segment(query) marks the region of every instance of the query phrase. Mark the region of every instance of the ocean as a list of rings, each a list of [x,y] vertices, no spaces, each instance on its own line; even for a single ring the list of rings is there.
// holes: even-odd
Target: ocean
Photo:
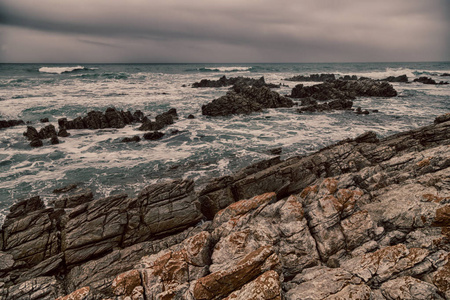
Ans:
[[[399,95],[394,98],[358,98],[352,107],[380,111],[366,115],[358,115],[350,111],[338,111],[298,114],[295,108],[268,109],[257,113],[227,117],[206,117],[201,115],[201,106],[225,94],[228,88],[191,88],[191,84],[202,79],[218,79],[224,75],[228,77],[242,76],[256,78],[263,76],[268,83],[284,84],[274,91],[287,95],[298,82],[284,81],[288,77],[318,73],[333,73],[337,75],[354,75],[378,79],[406,74],[410,81],[421,76],[431,77],[437,81],[450,81],[450,77],[440,75],[450,72],[450,62],[431,62],[427,63],[328,63],[306,64],[6,64],[0,64],[0,120],[22,119],[38,129],[48,124],[39,123],[40,119],[48,117],[51,124],[58,128],[57,119],[64,117],[71,119],[85,115],[92,110],[104,111],[109,107],[131,111],[140,110],[152,118],[170,108],[176,108],[179,116],[175,123],[161,130],[166,134],[161,140],[121,143],[122,138],[144,134],[137,129],[141,124],[131,125],[121,129],[69,130],[71,136],[61,139],[61,144],[51,146],[47,140],[42,148],[31,148],[22,133],[26,130],[26,124],[0,130],[0,219],[4,216],[9,206],[17,200],[39,194],[47,202],[54,198],[53,189],[73,183],[92,189],[97,198],[123,192],[134,196],[147,185],[170,178],[193,178],[199,187],[212,178],[229,174],[253,163],[273,157],[268,150],[282,147],[282,158],[310,153],[345,138],[352,138],[368,130],[374,131],[381,137],[432,123],[435,117],[450,111],[450,85],[427,85],[420,83],[392,83]],[[188,114],[193,114],[196,119],[187,119]],[[174,130],[178,130],[178,134],[169,134]],[[305,85],[318,84],[308,81]]]

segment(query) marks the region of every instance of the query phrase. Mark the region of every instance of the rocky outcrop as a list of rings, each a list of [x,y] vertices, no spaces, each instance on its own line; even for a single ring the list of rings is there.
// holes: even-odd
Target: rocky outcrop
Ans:
[[[401,75],[399,76],[390,76],[381,80],[382,81],[395,82],[406,83],[408,82],[408,78],[407,75]]]
[[[310,86],[304,86],[300,84],[294,87],[291,93],[290,97],[297,98],[302,98],[311,97],[317,100],[330,100],[334,99],[347,100],[352,100],[358,97],[393,97],[397,96],[397,93],[391,84],[383,81],[379,82],[374,80],[368,79],[366,80],[349,81],[341,80],[337,80],[316,85]]]
[[[5,128],[13,127],[16,126],[20,125],[24,125],[26,123],[22,120],[0,120],[0,129]]]
[[[192,83],[192,88],[213,87],[222,87],[236,85],[246,85],[258,87],[278,88],[281,86],[273,84],[266,83],[264,77],[257,79],[249,78],[240,76],[238,77],[234,77],[228,78],[224,75],[217,80],[213,80],[203,79],[199,82]]]
[[[448,82],[444,82],[444,81],[437,82],[433,79],[428,77],[419,77],[414,79],[413,82],[419,82],[425,84],[442,85],[449,84]]]
[[[145,117],[143,118],[142,122],[143,124],[137,129],[144,131],[155,131],[163,129],[165,127],[174,123],[174,120],[178,118],[177,110],[173,108],[168,110],[168,111],[156,116],[155,121],[156,122],[154,122],[149,119]]]
[[[450,120],[440,116],[433,125],[379,139],[373,131],[339,142],[310,155],[282,160],[278,157],[252,165],[233,175],[214,179],[197,193],[191,180],[177,180],[148,186],[135,199],[120,195],[95,200],[89,190],[64,195],[47,208],[38,196],[18,203],[11,208],[0,233],[0,297],[7,299],[195,299],[447,299],[450,295],[448,280],[450,272]]]
[[[122,128],[126,125],[130,124],[134,122],[140,122],[143,116],[141,111],[137,111],[133,114],[129,111],[125,112],[123,111],[119,111],[112,107],[110,107],[103,113],[99,111],[91,111],[84,117],[78,117],[70,121],[65,118],[58,119],[58,123],[60,127],[67,130],[74,129],[93,129],[116,128]]]
[[[43,146],[43,142],[40,140],[45,139],[51,139],[50,143],[53,144],[58,144],[59,142],[57,135],[56,130],[54,126],[50,124],[40,129],[39,132],[35,128],[31,126],[27,126],[27,131],[22,134],[27,138],[27,139],[31,141],[30,144],[33,147],[39,147]]]
[[[333,74],[312,74],[308,76],[301,75],[293,76],[294,77],[284,79],[284,80],[289,81],[297,81],[312,82],[310,81],[317,82],[321,82],[332,81],[336,80],[336,76]]]
[[[307,98],[306,97],[307,101],[302,100],[302,104],[301,107],[296,111],[300,113],[307,112],[318,112],[336,110],[348,110],[352,108],[353,102],[350,100],[333,100],[328,102],[320,103],[320,104],[315,100],[312,98]]]
[[[209,116],[225,116],[235,114],[248,114],[254,112],[260,111],[265,108],[292,107],[294,104],[292,100],[282,96],[266,87],[259,88],[254,86],[241,86],[235,85],[232,90],[226,93],[226,95],[212,101],[212,102],[202,106],[202,114]]]

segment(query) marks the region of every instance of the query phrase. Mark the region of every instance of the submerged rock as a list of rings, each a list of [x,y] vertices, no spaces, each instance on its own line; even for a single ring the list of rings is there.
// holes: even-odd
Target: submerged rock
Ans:
[[[130,142],[138,142],[142,139],[140,137],[136,135],[137,136],[130,137],[132,138],[128,137],[123,138],[121,142],[129,143]]]
[[[265,108],[291,107],[294,105],[292,100],[282,96],[266,87],[259,88],[254,86],[251,87],[247,86],[234,86],[232,90],[226,93],[226,95],[214,100],[210,103],[202,106],[202,114],[210,116],[225,116],[235,114],[248,114],[254,112],[260,111]]]
[[[165,134],[161,132],[155,131],[153,132],[149,132],[144,134],[144,139],[149,140],[157,140],[162,138]]]

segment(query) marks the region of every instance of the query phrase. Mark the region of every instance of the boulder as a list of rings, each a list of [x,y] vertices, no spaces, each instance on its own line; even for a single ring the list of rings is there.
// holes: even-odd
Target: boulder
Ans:
[[[257,88],[259,87],[239,86],[235,85],[232,91],[228,91],[226,95],[212,101],[212,102],[202,106],[202,114],[210,116],[225,116],[235,114],[248,114],[254,112],[260,111],[265,108],[293,107],[293,101],[280,95],[266,87]]]
[[[162,138],[165,134],[161,132],[155,131],[153,132],[149,132],[144,134],[144,139],[149,140],[157,140]]]
[[[319,82],[334,81],[336,78],[334,74],[312,74],[308,76],[301,75],[293,76],[294,77],[284,79],[284,80],[289,81],[300,81],[311,82],[309,81]]]
[[[396,82],[406,83],[408,82],[408,78],[407,75],[402,75],[398,76],[390,76],[386,78],[381,80],[381,81]]]
[[[41,124],[42,123],[45,123],[49,122],[49,119],[47,118],[44,118],[40,119]]]
[[[121,142],[129,143],[130,142],[138,142],[142,139],[138,136],[136,135],[134,136],[130,138],[131,137],[126,137],[121,140]]]
[[[38,139],[34,139],[30,142],[30,146],[33,147],[42,147],[43,145],[43,144],[42,140]]]
[[[5,128],[13,127],[16,126],[20,125],[24,125],[26,123],[22,120],[0,120],[0,129]]]
[[[236,84],[241,85],[246,85],[258,87],[262,87],[264,86],[270,88],[279,88],[281,85],[270,84],[266,83],[264,77],[257,79],[242,77],[241,76],[228,78],[224,75],[218,79],[220,80],[213,80],[203,79],[199,82],[193,83],[192,86],[193,88],[210,87],[222,87],[236,85]]]
[[[39,140],[40,138],[40,136],[38,132],[35,128],[31,126],[27,126],[27,131],[22,134],[27,138],[27,139],[31,141],[35,140]]]
[[[69,134],[65,128],[60,128],[58,132],[57,136],[62,137],[66,137],[70,136],[70,132]]]
[[[393,97],[397,96],[397,93],[391,84],[383,81],[381,82],[369,79],[365,80],[351,81],[337,80],[316,85],[306,87],[301,84],[294,87],[291,93],[290,97],[297,98],[302,98],[311,97],[317,100],[321,100],[321,101],[334,99],[347,100],[352,100],[358,97]]]

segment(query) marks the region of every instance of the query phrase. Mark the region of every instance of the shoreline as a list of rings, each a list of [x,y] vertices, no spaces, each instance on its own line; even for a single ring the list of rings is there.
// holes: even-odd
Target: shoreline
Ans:
[[[76,299],[100,299],[107,296],[123,297],[138,293],[155,296],[163,296],[158,286],[177,299],[209,299],[204,289],[214,297],[224,297],[233,293],[242,297],[244,291],[256,293],[254,286],[264,278],[270,278],[280,297],[287,299],[316,294],[321,291],[312,289],[322,279],[309,275],[319,271],[330,282],[338,282],[337,274],[352,274],[361,281],[344,284],[363,290],[371,295],[392,293],[389,284],[406,285],[415,282],[423,291],[436,297],[448,297],[448,290],[439,281],[449,267],[448,215],[445,214],[450,202],[449,188],[445,181],[450,168],[450,113],[436,118],[433,124],[379,139],[374,132],[365,133],[353,139],[346,139],[308,155],[280,159],[280,156],[248,166],[231,175],[212,179],[202,190],[196,190],[193,180],[175,180],[148,186],[136,198],[129,198],[126,194],[94,199],[92,193],[67,194],[54,202],[54,207],[45,207],[39,197],[15,203],[2,226],[0,254],[4,264],[0,265],[0,296],[13,299],[19,295],[30,295],[38,289],[46,300],[72,293],[83,293],[84,296]],[[357,261],[371,255],[399,255],[399,259],[411,259],[412,250],[422,253],[408,263],[408,271],[401,264],[387,267],[387,273],[367,275],[364,271],[353,267],[363,262]],[[156,271],[166,254],[170,254],[163,265],[172,264],[180,266],[174,269],[163,267],[163,274],[171,274],[168,279]],[[428,277],[423,277],[423,262],[425,258],[433,262],[433,266],[425,270]],[[244,263],[250,266],[252,275],[246,277],[239,267]],[[231,280],[231,287],[224,290],[214,281]],[[329,291],[329,296],[338,293],[345,295],[347,288]],[[263,289],[273,290],[274,286],[263,285]],[[33,288],[31,290],[22,289],[26,283]],[[393,276],[399,269],[403,277]],[[236,282],[230,279],[219,278],[242,278]]]

